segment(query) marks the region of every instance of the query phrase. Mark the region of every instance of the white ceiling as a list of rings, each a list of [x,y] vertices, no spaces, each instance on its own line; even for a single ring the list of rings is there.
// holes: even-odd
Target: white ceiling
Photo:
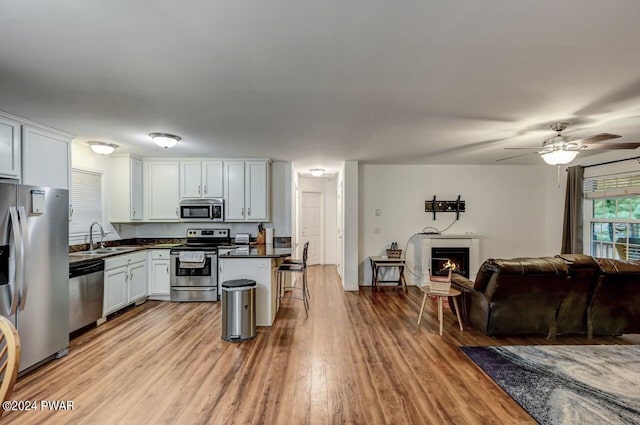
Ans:
[[[495,163],[496,159],[511,155],[503,147],[536,146],[553,134],[546,128],[551,121],[566,120],[575,123],[566,133],[577,137],[606,132],[624,135],[619,141],[640,141],[640,3],[636,0],[441,1],[333,0],[244,0],[179,2],[164,0],[6,0],[0,4],[0,109],[77,134],[80,140],[106,140],[122,145],[119,151],[158,156],[174,155],[253,156],[318,164],[353,159],[377,163]],[[177,148],[164,152],[145,136],[152,131],[176,133],[184,138]],[[535,155],[505,164],[543,162]]]

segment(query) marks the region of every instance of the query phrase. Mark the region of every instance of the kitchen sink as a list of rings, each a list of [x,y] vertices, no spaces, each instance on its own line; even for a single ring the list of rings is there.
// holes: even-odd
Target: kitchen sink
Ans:
[[[104,248],[100,248],[92,250],[79,252],[76,254],[83,255],[100,255],[117,253],[124,252],[132,251],[138,249],[134,247],[106,247]]]

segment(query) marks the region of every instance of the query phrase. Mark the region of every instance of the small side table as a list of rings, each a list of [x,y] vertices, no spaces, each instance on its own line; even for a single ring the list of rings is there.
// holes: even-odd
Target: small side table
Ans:
[[[370,259],[372,270],[372,286],[380,292],[380,283],[395,282],[407,293],[408,291],[404,274],[404,270],[406,263],[404,258],[390,258],[378,256],[379,257],[370,257]],[[391,268],[393,267],[398,268],[399,273],[399,277],[397,281],[393,280],[379,280],[378,273],[380,268]]]
[[[457,301],[457,297],[461,295],[461,291],[454,288],[450,288],[448,293],[438,292],[432,292],[429,285],[424,285],[420,287],[424,294],[423,300],[417,323],[419,326],[422,317],[425,304],[428,296],[431,295],[437,297],[438,307],[439,333],[441,336],[443,333],[443,299],[450,296],[453,300],[459,325],[461,331],[463,331],[463,327]]]

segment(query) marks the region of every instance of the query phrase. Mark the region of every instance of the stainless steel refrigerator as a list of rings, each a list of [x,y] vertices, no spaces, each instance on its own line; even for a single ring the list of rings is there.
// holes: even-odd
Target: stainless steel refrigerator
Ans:
[[[69,343],[68,332],[69,309],[68,268],[68,190],[20,185],[7,181],[0,181],[0,314],[10,319],[16,326],[20,337],[22,351],[19,370],[23,371],[53,356],[65,355]]]

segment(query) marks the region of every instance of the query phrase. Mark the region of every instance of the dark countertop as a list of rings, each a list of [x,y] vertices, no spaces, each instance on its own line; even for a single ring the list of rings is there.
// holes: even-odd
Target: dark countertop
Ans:
[[[86,251],[77,251],[69,253],[69,266],[82,266],[91,264],[105,259],[106,258],[119,255],[127,255],[139,251],[149,249],[168,249],[181,244],[179,243],[145,243],[147,244],[133,245],[121,245],[111,244],[111,246],[116,246],[128,249],[121,251],[117,251],[101,254],[87,254]]]
[[[219,259],[235,258],[233,259],[244,258],[282,258],[291,256],[292,251],[290,247],[275,247],[272,245],[258,245],[254,246],[249,246],[249,249],[237,248],[225,254],[219,255]]]

